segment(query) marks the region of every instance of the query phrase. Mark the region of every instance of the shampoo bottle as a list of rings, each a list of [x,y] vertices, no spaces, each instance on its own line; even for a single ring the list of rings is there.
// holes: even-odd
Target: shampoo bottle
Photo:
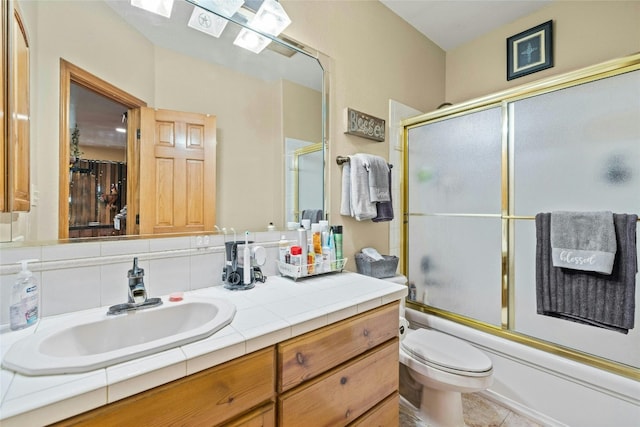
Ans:
[[[336,269],[342,269],[343,265],[342,266],[343,260],[343,244],[342,225],[337,225],[332,227],[334,236],[335,243],[336,265]]]
[[[25,260],[21,261],[22,269],[18,274],[17,279],[12,288],[10,307],[10,328],[13,330],[19,330],[36,324],[39,316],[39,294],[38,283],[30,270],[28,270],[28,262],[37,260]]]

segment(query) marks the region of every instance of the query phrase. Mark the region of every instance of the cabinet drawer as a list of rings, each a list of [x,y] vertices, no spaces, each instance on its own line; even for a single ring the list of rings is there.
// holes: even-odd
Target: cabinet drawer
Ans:
[[[395,338],[350,362],[339,367],[318,378],[287,393],[278,399],[279,425],[284,427],[299,426],[344,426],[353,421],[393,393],[397,393],[399,370],[399,340]]]
[[[117,427],[130,425],[151,426],[218,425],[246,411],[274,398],[275,378],[274,348],[271,347],[158,387],[61,422],[55,426],[112,426]]]
[[[231,422],[223,424],[226,427],[275,427],[275,404],[271,403],[249,413]]]
[[[363,353],[368,350],[398,335],[399,311],[399,302],[395,302],[379,308],[345,320],[338,323],[287,341],[278,345],[278,370],[279,374],[278,391],[283,392],[332,368]]]
[[[348,427],[399,427],[399,403],[400,401],[398,393],[394,393],[382,402],[368,412]]]

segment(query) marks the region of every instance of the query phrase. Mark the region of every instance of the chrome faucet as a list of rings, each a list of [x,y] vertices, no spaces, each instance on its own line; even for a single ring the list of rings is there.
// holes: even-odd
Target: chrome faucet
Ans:
[[[133,263],[133,268],[129,270],[127,275],[128,279],[128,285],[129,289],[128,294],[128,302],[111,306],[108,310],[107,315],[115,315],[157,306],[162,305],[162,298],[148,298],[146,289],[144,283],[144,270],[138,266],[138,258],[135,256]]]
[[[147,293],[144,284],[144,270],[138,266],[138,259],[136,256],[133,261],[133,268],[128,271],[128,281],[129,291],[128,302],[137,305],[145,303],[147,300]]]

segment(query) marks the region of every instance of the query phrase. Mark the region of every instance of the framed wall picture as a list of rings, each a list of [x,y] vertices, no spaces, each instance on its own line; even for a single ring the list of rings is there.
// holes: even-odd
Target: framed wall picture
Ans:
[[[512,80],[545,69],[553,67],[553,42],[552,25],[553,21],[549,21],[507,38],[507,80]]]

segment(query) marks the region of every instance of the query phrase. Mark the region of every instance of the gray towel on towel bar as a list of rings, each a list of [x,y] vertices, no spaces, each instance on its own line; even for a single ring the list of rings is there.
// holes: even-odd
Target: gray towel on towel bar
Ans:
[[[377,213],[376,217],[372,219],[373,222],[377,222],[392,221],[394,217],[393,206],[392,201],[391,192],[389,192],[389,201],[385,202],[380,202],[376,203],[376,209]],[[393,166],[389,165],[388,179],[388,183],[390,190],[392,187],[392,174],[391,170]]]
[[[379,156],[367,154],[356,154],[363,159],[363,163],[368,174],[369,197],[371,202],[390,202],[391,194],[389,183],[389,167],[385,159]]]
[[[614,229],[612,212],[574,212],[558,211],[551,213],[551,228],[550,235],[553,265],[557,267],[563,267],[576,270],[593,271],[605,274],[611,274],[616,251],[616,237]]]
[[[636,230],[638,216],[629,214],[612,214],[617,243],[617,249],[613,269],[610,275],[604,275],[594,272],[568,269],[553,266],[550,240],[551,220],[551,213],[538,213],[535,218],[536,228],[536,291],[537,313],[625,333],[634,327],[635,299],[635,287],[637,268]]]

